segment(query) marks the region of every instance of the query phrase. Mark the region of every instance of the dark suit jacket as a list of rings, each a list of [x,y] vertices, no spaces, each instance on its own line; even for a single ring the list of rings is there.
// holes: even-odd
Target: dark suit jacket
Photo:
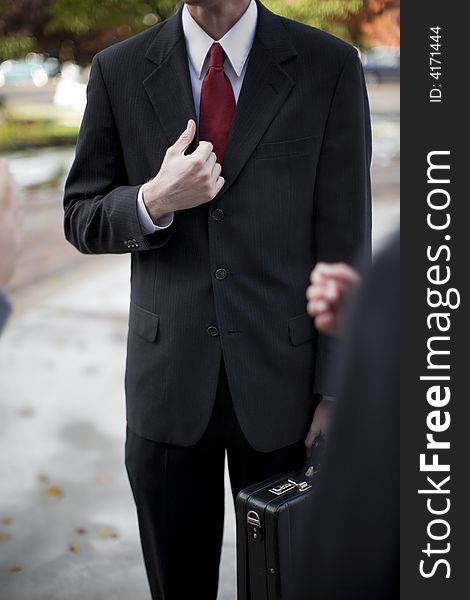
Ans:
[[[132,253],[132,282],[126,384],[129,427],[144,438],[190,446],[200,438],[208,424],[214,400],[222,354],[239,421],[250,443],[260,451],[270,451],[296,442],[306,434],[314,409],[313,393],[332,393],[325,374],[330,342],[317,334],[305,310],[305,293],[311,268],[316,261],[350,260],[364,244],[368,253],[370,230],[370,188],[369,173],[371,146],[369,111],[361,65],[354,47],[319,30],[274,15],[259,3],[258,27],[223,165],[226,184],[211,204],[178,213],[169,231],[145,237],[137,215],[138,188],[158,171],[168,147],[174,143],[195,113],[180,11],[167,21],[98,54],[93,61],[87,107],[65,195],[65,231],[68,240],[84,253]],[[229,274],[224,280],[215,279],[215,271],[222,266]],[[222,221],[212,218],[216,207],[225,212]]]
[[[378,259],[365,282],[352,318],[351,329],[346,348],[336,416],[329,438],[318,494],[311,521],[305,529],[308,538],[304,555],[302,588],[295,596],[295,600],[325,599],[332,600],[396,600],[399,596],[399,412],[400,390],[399,363],[400,250],[398,235]]]

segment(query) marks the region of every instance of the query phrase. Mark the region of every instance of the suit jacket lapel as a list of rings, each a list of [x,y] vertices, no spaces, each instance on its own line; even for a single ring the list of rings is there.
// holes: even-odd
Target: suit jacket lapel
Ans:
[[[229,189],[254,151],[264,133],[282,106],[295,84],[291,76],[283,68],[281,64],[298,55],[279,17],[266,9],[262,4],[258,2],[259,13],[256,37],[250,55],[246,73],[224,159],[223,172],[226,182],[217,199],[224,195]]]
[[[181,7],[175,15],[166,21],[158,31],[146,54],[146,58],[158,66],[144,81],[143,84],[167,136],[171,146],[186,128],[189,119],[196,120],[195,108],[190,77],[187,53],[182,26]]]

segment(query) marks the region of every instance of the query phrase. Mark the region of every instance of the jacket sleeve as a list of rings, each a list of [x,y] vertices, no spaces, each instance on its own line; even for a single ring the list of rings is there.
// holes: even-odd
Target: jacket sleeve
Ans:
[[[120,254],[158,248],[167,242],[171,234],[171,227],[151,235],[144,235],[138,216],[137,201],[140,185],[134,186],[129,185],[121,145],[98,55],[93,60],[87,92],[87,104],[78,140],[75,159],[66,183],[64,201],[64,226],[66,238],[82,253],[91,254],[113,253]]]
[[[371,193],[370,170],[372,150],[369,102],[361,63],[357,51],[352,47],[345,61],[335,89],[325,130],[317,172],[314,200],[314,219],[316,260],[324,262],[346,262],[350,264],[362,265],[370,262],[371,250]],[[317,344],[314,393],[330,396],[336,396],[336,375],[333,368],[336,363],[336,342],[328,336],[319,333]]]

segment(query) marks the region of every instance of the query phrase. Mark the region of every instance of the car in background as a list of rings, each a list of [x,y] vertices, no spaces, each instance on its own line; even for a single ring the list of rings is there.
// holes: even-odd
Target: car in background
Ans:
[[[367,82],[377,84],[400,81],[400,53],[399,49],[388,47],[376,47],[363,53],[361,57]]]
[[[7,60],[0,64],[0,88],[7,85],[14,86],[33,86],[38,88],[43,87],[48,83],[50,79],[56,76],[60,71],[59,61],[54,58],[45,58],[41,54],[30,53],[22,60]]]
[[[65,63],[62,67],[61,74],[58,80],[54,97],[54,104],[62,108],[71,109],[80,113],[84,112],[87,101],[86,91],[90,73],[90,67],[83,69],[79,65],[72,63]]]

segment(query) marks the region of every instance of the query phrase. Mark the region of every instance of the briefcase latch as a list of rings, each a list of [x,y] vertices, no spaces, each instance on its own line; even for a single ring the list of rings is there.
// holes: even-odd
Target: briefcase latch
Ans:
[[[254,541],[258,542],[262,541],[262,526],[261,519],[258,513],[254,511],[249,511],[247,515],[247,521],[250,537]]]

